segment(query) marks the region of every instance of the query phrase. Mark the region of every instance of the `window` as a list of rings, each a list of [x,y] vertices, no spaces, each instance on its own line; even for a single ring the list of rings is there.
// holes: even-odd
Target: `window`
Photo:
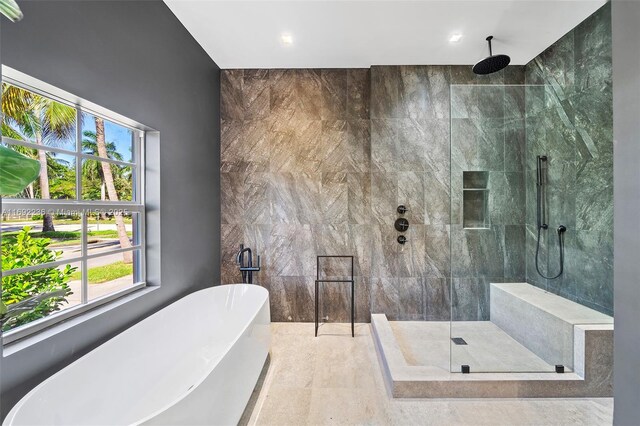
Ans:
[[[28,83],[6,75],[3,66],[2,101],[2,146],[20,153],[38,162],[40,166],[39,176],[21,192],[2,198],[1,238],[2,258],[2,301],[11,313],[5,317],[2,325],[5,343],[15,340],[69,317],[128,293],[145,285],[144,198],[144,128],[123,123],[117,114],[110,115],[101,108],[99,113],[86,107],[90,103],[79,101],[70,95],[66,97],[51,93],[51,87],[30,78]]]

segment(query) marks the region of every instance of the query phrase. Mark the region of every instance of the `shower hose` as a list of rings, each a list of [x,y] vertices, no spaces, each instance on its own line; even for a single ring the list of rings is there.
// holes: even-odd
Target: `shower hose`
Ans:
[[[540,244],[540,240],[542,227],[540,225],[538,228],[537,243],[535,259],[535,264],[538,274],[542,277],[546,279],[555,279],[561,276],[563,272],[564,264],[564,233],[566,230],[566,226],[560,225],[557,230],[558,237],[559,249],[560,269],[557,275],[552,277],[546,276],[540,271],[538,259],[539,258]]]

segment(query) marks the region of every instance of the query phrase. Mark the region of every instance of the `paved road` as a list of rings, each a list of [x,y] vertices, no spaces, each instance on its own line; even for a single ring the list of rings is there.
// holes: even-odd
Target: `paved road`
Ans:
[[[103,240],[99,243],[89,244],[88,254],[90,255],[109,252],[110,251],[119,249],[120,245],[118,239],[111,239],[109,240]],[[89,267],[101,266],[114,263],[115,262],[123,260],[123,253],[117,253],[115,254],[110,254],[89,260]],[[63,252],[60,259],[69,259],[81,256],[81,245],[74,245],[72,246],[55,247],[56,250],[60,250]]]
[[[40,232],[42,229],[42,221],[37,222],[15,222],[11,223],[3,222],[1,226],[1,232],[9,232],[18,231],[27,226],[31,227],[34,232]],[[89,231],[117,230],[117,227],[115,223],[103,223],[101,224],[89,224],[88,227]],[[81,232],[81,224],[55,224],[56,231],[75,232]],[[130,232],[132,231],[132,224],[129,223],[125,225],[126,230]]]
[[[89,244],[89,255],[103,253],[120,248],[119,240],[114,238],[100,238],[99,242]],[[25,226],[30,226],[36,232],[42,231],[42,221],[25,222],[2,223],[1,232],[19,231]],[[69,259],[81,256],[81,245],[76,244],[70,245],[53,246],[52,249],[62,251],[61,259]],[[106,265],[123,260],[123,255],[121,254],[112,254],[103,256],[89,261],[89,266],[93,267]],[[81,224],[55,224],[56,231],[75,232],[81,232]],[[108,230],[117,230],[116,224],[111,223],[93,224],[88,225],[89,231]],[[128,232],[132,230],[132,224],[124,224]]]

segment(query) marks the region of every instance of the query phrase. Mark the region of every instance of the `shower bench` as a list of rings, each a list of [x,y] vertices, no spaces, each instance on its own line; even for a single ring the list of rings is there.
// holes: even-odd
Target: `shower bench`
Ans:
[[[517,341],[548,363],[554,365],[561,365],[571,370],[575,368],[574,349],[576,342],[576,327],[593,326],[601,326],[605,330],[609,328],[613,329],[613,321],[612,317],[526,283],[492,283],[490,289],[490,320]]]

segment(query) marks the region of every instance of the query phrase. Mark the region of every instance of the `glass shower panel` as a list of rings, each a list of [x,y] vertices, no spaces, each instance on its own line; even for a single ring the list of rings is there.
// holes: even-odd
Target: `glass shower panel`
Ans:
[[[534,153],[544,151],[545,135],[533,138],[535,144],[528,146],[527,136],[543,127],[534,111],[544,109],[546,86],[496,85],[451,85],[451,228],[450,233],[451,277],[450,367],[452,372],[463,372],[468,367],[470,372],[554,372],[555,365],[548,357],[545,361],[527,339],[527,330],[508,327],[505,323],[510,316],[516,315],[518,291],[525,288],[531,255],[528,241],[535,226],[536,161],[530,158]],[[543,243],[545,253],[550,243],[546,239]]]

